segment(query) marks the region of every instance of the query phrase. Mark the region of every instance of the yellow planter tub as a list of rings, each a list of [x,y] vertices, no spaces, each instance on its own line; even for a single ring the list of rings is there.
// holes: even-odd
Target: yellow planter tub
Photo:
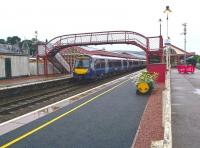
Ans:
[[[139,93],[144,94],[148,93],[150,91],[150,87],[148,83],[145,82],[141,82],[137,84],[137,91],[139,91]]]

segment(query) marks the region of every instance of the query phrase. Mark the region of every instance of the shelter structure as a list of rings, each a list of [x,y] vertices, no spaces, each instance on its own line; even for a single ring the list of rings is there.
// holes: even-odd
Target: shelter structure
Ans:
[[[176,46],[171,44],[170,46],[169,44],[169,49],[170,49],[169,53],[170,57],[170,62],[172,67],[175,67],[180,64],[184,64],[184,58],[185,54],[187,59],[188,58],[191,57],[195,55],[195,52],[187,52],[180,48]],[[166,59],[166,51],[165,50],[163,55],[164,57],[164,62]],[[165,46],[164,49],[166,49]]]

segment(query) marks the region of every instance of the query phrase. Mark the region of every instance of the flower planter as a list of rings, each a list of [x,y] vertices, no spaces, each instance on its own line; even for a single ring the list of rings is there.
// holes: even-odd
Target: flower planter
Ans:
[[[139,76],[137,80],[136,81],[136,92],[139,96],[139,94],[143,94],[143,95],[151,93],[151,92],[154,88],[155,83],[155,79],[159,76],[158,75],[157,73],[151,73],[153,74],[146,72],[142,72]]]

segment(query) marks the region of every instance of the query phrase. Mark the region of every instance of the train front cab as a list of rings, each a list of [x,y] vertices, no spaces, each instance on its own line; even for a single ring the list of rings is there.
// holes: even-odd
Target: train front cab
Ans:
[[[76,57],[73,73],[73,78],[78,79],[86,79],[90,78],[92,74],[91,65],[91,61],[92,59],[88,56],[81,56],[77,58]]]

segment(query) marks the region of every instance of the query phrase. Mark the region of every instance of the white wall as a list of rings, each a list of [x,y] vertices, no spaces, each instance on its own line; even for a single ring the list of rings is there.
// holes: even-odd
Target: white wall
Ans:
[[[27,56],[11,55],[0,55],[0,78],[5,78],[5,58],[10,58],[11,60],[11,73],[12,75],[10,76],[14,77],[23,76],[30,75],[29,71],[29,67],[28,58]]]
[[[37,63],[35,62],[31,62],[30,65],[30,75],[37,75]],[[39,74],[42,75],[44,74],[44,64],[43,63],[39,63],[38,67],[39,65]],[[50,63],[48,63],[48,74],[53,74],[53,65]],[[56,68],[55,71],[56,73]]]
[[[28,63],[29,65],[28,57],[22,56],[12,56],[11,59],[11,65],[12,77],[22,76],[25,75],[29,75],[29,67]]]
[[[0,57],[0,78],[4,78],[5,76],[5,61],[3,56],[1,54]]]
[[[0,54],[0,79],[6,77],[5,74],[5,58],[10,58],[11,60],[11,71],[12,77],[26,76],[29,75],[37,75],[37,64],[36,60],[29,63],[29,58],[27,56],[13,55],[8,55]],[[39,74],[42,75],[44,74],[44,65],[42,61],[40,61],[39,64]],[[48,63],[48,74],[53,74],[53,65],[50,63]],[[60,73],[56,70],[55,68],[55,73]]]

